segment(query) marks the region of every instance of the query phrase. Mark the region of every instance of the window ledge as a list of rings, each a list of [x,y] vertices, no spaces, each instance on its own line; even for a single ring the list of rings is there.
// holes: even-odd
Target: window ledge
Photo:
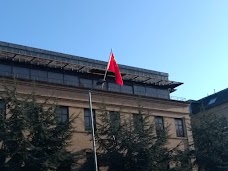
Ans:
[[[185,137],[170,137],[167,139],[173,139],[186,140],[189,138]]]

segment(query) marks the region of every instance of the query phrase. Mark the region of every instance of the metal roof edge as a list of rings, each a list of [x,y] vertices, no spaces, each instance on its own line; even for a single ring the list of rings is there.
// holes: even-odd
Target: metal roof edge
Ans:
[[[84,62],[94,63],[100,65],[105,68],[107,63],[107,62],[99,60],[83,57],[78,56],[74,55],[65,54],[63,53],[46,50],[32,47],[11,43],[0,41],[0,46],[2,46],[8,48],[12,48],[18,51],[19,50],[27,51],[40,54],[39,56],[47,57],[47,55],[53,56],[58,58],[62,58],[62,60],[66,59],[71,60],[76,60]],[[168,73],[162,72],[146,69],[135,67],[119,64],[120,69],[129,70],[134,72],[138,72],[137,74],[138,76],[138,73],[153,74],[168,77]]]

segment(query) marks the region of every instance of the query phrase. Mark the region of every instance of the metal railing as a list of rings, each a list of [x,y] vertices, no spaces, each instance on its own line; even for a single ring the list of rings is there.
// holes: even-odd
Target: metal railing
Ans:
[[[170,96],[170,99],[180,101],[186,101],[186,98],[174,96]]]

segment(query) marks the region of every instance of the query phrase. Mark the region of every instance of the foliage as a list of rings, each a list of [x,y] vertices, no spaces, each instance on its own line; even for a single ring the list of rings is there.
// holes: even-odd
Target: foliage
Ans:
[[[144,111],[140,105],[138,108],[138,116],[137,120],[133,119],[133,118],[126,115],[122,115],[121,111],[117,111],[120,115],[121,124],[117,124],[118,122],[111,119],[110,114],[105,105],[103,104],[100,108],[99,112],[96,113],[99,121],[101,122],[97,124],[96,135],[96,139],[98,147],[98,157],[100,165],[108,167],[108,171],[119,171],[117,170],[126,171],[168,171],[181,169],[184,171],[183,165],[177,167],[169,168],[169,164],[176,161],[180,162],[180,160],[183,156],[180,152],[177,156],[177,148],[173,149],[168,149],[167,147],[169,135],[168,134],[168,127],[166,127],[162,130],[156,136],[155,126],[149,115],[149,113]],[[189,164],[187,168],[190,170]],[[115,126],[112,124],[115,123]]]
[[[69,140],[71,137],[73,129],[72,124],[75,118],[70,118],[68,122],[63,123],[59,123],[55,113],[57,107],[54,103],[50,103],[48,99],[43,102],[38,102],[34,93],[26,95],[19,94],[16,89],[16,85],[9,88],[5,86],[5,91],[1,94],[1,98],[6,105],[0,116],[0,166],[0,170],[8,170],[12,171],[17,170],[29,170],[38,171],[55,170],[59,167],[60,168],[71,165],[74,159],[74,155],[65,149],[71,144]]]
[[[196,163],[200,169],[198,170],[203,169],[208,171],[212,171],[217,170],[224,168],[228,168],[228,151],[227,147],[228,145],[227,126],[227,122],[225,117],[221,115],[217,115],[212,109],[210,112],[207,112],[203,111],[199,114],[192,116],[192,129],[194,140],[194,144],[195,148],[194,153],[196,157]]]

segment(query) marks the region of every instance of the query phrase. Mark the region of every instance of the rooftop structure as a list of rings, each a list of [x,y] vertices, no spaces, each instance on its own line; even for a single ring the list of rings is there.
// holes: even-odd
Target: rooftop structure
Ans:
[[[98,79],[103,77],[107,64],[107,62],[76,56],[44,50],[5,42],[0,42],[0,59],[2,64],[10,62],[15,63],[26,64],[32,65],[40,68],[45,67],[51,68],[59,72],[69,73],[72,75],[82,75],[88,77],[95,77]],[[176,87],[182,84],[181,82],[171,81],[168,79],[168,75],[167,73],[144,69],[123,65],[119,65],[125,86],[123,89],[128,85],[137,84],[145,86],[141,91],[140,95],[148,95],[154,91],[149,88],[156,88],[167,91],[170,93],[174,91]],[[0,73],[5,76],[14,74],[14,76],[19,77],[23,77],[29,79],[34,78],[31,74],[21,73],[20,71],[13,73],[14,71],[10,73],[2,66],[0,69]],[[129,91],[122,91],[122,88],[115,87],[115,91],[121,91],[121,92],[137,94],[138,93],[134,93],[134,87],[132,91],[128,87]],[[107,75],[107,80],[114,80],[114,74],[109,71]],[[55,81],[53,77],[52,81],[57,82],[61,83],[62,82],[61,77],[58,82],[56,77]],[[73,85],[73,80],[68,79],[68,83],[71,81]],[[37,80],[42,80],[42,78],[37,78]],[[76,80],[78,79],[74,79],[76,85]],[[51,81],[48,78],[47,81]],[[166,98],[170,98],[167,95]],[[65,83],[64,79],[63,83]]]

